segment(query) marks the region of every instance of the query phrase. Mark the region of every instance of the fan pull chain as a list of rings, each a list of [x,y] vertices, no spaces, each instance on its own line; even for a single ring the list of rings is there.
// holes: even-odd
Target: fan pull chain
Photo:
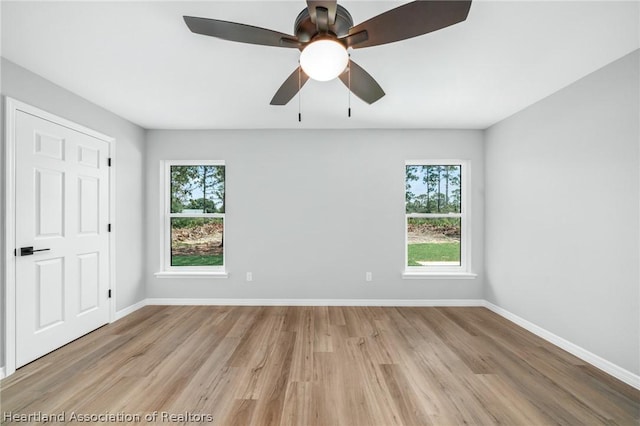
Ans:
[[[347,71],[348,71],[348,116],[350,119],[351,115],[351,65],[350,56],[349,54],[349,59]]]
[[[299,108],[298,117],[298,121],[301,122],[301,68],[299,65],[298,70],[298,104]]]

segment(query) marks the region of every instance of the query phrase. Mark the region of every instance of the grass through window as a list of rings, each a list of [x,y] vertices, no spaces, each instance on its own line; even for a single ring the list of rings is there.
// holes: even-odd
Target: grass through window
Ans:
[[[452,243],[426,243],[408,244],[408,266],[424,266],[424,263],[443,262],[459,264],[460,260],[460,244],[456,242]]]

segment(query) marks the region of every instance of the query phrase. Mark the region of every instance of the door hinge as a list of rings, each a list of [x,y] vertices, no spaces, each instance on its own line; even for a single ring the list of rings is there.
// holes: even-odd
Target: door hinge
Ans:
[[[108,291],[108,298],[111,298],[112,296],[112,292],[110,288]]]
[[[113,166],[112,165],[112,158],[109,157],[107,160],[108,166],[109,167]]]
[[[17,249],[14,249],[14,256],[17,256]]]
[[[112,226],[111,228],[111,224],[108,224],[108,232],[111,232]]]

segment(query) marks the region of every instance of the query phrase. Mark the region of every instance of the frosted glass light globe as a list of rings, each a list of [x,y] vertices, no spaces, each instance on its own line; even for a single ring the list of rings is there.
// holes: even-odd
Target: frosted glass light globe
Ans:
[[[318,81],[328,81],[337,77],[346,69],[349,59],[347,51],[343,45],[336,41],[327,39],[315,41],[306,46],[300,56],[300,64],[304,72],[311,78]]]

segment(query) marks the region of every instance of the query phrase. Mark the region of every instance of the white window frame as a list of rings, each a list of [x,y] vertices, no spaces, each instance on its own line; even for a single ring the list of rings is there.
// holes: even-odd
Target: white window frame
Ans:
[[[161,191],[160,195],[162,217],[160,221],[161,250],[160,271],[154,274],[158,278],[227,278],[228,274],[226,270],[226,244],[223,244],[223,265],[209,266],[171,266],[171,219],[176,217],[201,218],[223,218],[223,236],[226,236],[226,208],[224,213],[188,213],[171,213],[171,166],[225,166],[225,199],[226,197],[226,165],[224,160],[163,160],[161,164]]]
[[[457,213],[406,213],[406,206],[404,217],[404,266],[403,279],[422,279],[427,278],[444,279],[448,278],[459,279],[472,279],[477,276],[471,272],[471,260],[470,185],[470,179],[471,169],[469,161],[456,159],[448,160],[409,160],[405,161],[405,177],[407,166],[440,166],[445,165],[460,166],[461,212]],[[453,266],[443,265],[421,266],[408,266],[408,218],[461,218],[460,252],[461,260],[460,265]],[[403,191],[406,191],[406,177],[403,181]]]

